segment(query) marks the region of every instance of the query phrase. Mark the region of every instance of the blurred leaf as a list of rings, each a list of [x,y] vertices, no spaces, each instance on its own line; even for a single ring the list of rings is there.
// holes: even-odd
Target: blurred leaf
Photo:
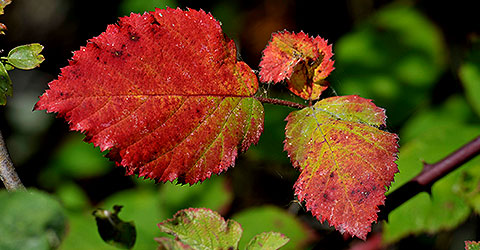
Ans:
[[[10,4],[11,2],[11,0],[0,0],[0,15],[3,15],[4,13],[4,7]]]
[[[74,211],[82,211],[89,208],[89,201],[87,196],[83,190],[77,185],[73,182],[66,182],[57,187],[56,193],[63,206],[67,209]]]
[[[133,12],[134,13],[140,13],[140,14],[146,11],[154,11],[155,8],[159,8],[163,9],[167,7],[167,6],[173,8],[177,7],[177,1],[175,0],[123,0],[120,5],[119,10],[119,14],[122,15],[129,15]]]
[[[68,217],[69,221],[69,229],[65,239],[62,243],[61,249],[70,250],[83,250],[87,249],[104,250],[116,250],[117,248],[113,246],[109,245],[102,241],[98,234],[96,224],[91,215],[91,210],[87,213],[72,212],[72,211],[67,212]]]
[[[248,244],[246,248],[248,250],[275,250],[280,248],[286,244],[288,243],[289,239],[284,235],[280,233],[274,232],[264,232],[255,236]]]
[[[135,222],[137,234],[137,239],[135,245],[135,249],[155,249],[158,245],[154,240],[154,238],[160,236],[160,235],[157,225],[158,222],[172,216],[164,214],[159,204],[159,194],[155,189],[149,188],[138,188],[118,192],[110,196],[103,202],[102,207],[111,207],[116,204],[124,205],[122,212],[122,217],[127,218]]]
[[[468,100],[479,117],[480,115],[480,45],[479,48],[473,50],[470,55],[468,59],[464,62],[459,71],[459,75],[465,89],[465,93]]]
[[[203,208],[191,208],[189,209],[181,210],[176,213],[173,218],[157,224],[161,231],[175,236],[176,240],[190,246],[191,248],[200,250],[205,249],[237,249],[240,238],[242,234],[242,228],[239,223],[232,220],[225,221],[219,214],[211,210]]]
[[[43,49],[43,46],[37,43],[32,43],[34,44],[23,45],[16,47],[9,52],[7,59],[10,64],[17,68],[27,70],[37,67],[45,60],[44,56],[40,54]]]
[[[6,97],[8,96],[12,96],[13,91],[12,87],[12,83],[4,64],[0,61],[0,105],[5,105],[7,100]]]
[[[206,181],[191,186],[183,185],[179,185],[172,183],[167,183],[163,185],[159,192],[160,206],[162,210],[169,217],[174,214],[179,210],[191,207],[202,207],[221,212],[223,209],[228,208],[233,198],[231,193],[224,178],[220,176],[216,176],[213,178],[207,179]]]
[[[64,212],[58,201],[53,198],[49,195],[40,191],[29,189],[28,192],[13,192],[9,193],[4,190],[0,191],[0,226],[0,249],[5,250],[15,250],[19,249],[26,250],[32,250],[53,249],[59,246],[65,233],[66,219]]]
[[[432,188],[431,198],[427,193],[421,193],[406,202],[389,214],[388,221],[384,225],[384,232],[383,237],[384,241],[389,243],[397,241],[410,234],[431,233],[456,227],[467,218],[471,210],[467,202],[460,194],[460,187],[462,183],[462,174],[470,170],[480,167],[480,158],[477,157],[435,183]],[[432,120],[429,129],[424,132],[401,147],[398,162],[400,173],[396,175],[395,180],[390,191],[393,191],[421,172],[423,167],[422,160],[432,164],[443,158],[478,135],[480,130],[480,126],[461,124],[443,123],[443,120]],[[477,186],[480,181],[480,172],[473,183]]]
[[[400,132],[401,136],[400,142],[403,144],[420,136],[421,137],[425,132],[430,130],[432,126],[436,126],[439,121],[443,125],[450,124],[453,126],[457,124],[464,124],[470,122],[475,115],[471,109],[463,96],[457,95],[453,95],[443,103],[443,105],[439,108],[433,108],[427,107],[419,111],[411,118],[408,121],[402,128]]]
[[[7,28],[6,25],[5,25],[2,23],[0,23],[0,35],[4,35],[6,33],[4,32]]]
[[[282,233],[291,240],[281,249],[304,249],[315,236],[313,232],[309,231],[307,227],[300,223],[295,217],[284,210],[273,206],[264,206],[255,208],[248,209],[234,215],[233,219],[242,225],[244,232],[239,244],[239,249],[245,249],[250,239],[263,232],[274,231]]]
[[[373,99],[377,105],[386,108],[390,123],[396,125],[401,124],[412,113],[415,108],[428,99],[429,92],[445,68],[445,52],[442,35],[432,23],[416,9],[407,5],[393,4],[378,11],[373,17],[357,27],[354,31],[341,38],[334,47],[335,51],[336,68],[331,79],[333,88],[338,90],[339,94],[357,94],[365,98]]]
[[[101,209],[97,209],[92,213],[95,217],[99,233],[103,240],[107,243],[120,248],[129,249],[133,248],[136,240],[136,233],[135,226],[133,222],[125,222],[118,218],[118,214],[121,210],[122,206],[115,205],[113,207],[113,211]]]
[[[102,155],[99,148],[95,148],[91,145],[83,141],[82,140],[83,135],[77,134],[71,134],[60,147],[58,151],[54,155],[48,166],[57,172],[75,178],[85,178],[99,176],[111,170],[112,164],[106,159]]]

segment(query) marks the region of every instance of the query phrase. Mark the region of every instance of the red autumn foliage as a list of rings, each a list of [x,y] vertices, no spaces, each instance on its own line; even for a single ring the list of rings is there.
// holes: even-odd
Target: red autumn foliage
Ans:
[[[194,183],[224,171],[234,163],[238,149],[245,150],[258,140],[263,128],[263,107],[253,96],[258,87],[256,77],[245,63],[237,61],[235,43],[225,36],[218,21],[204,11],[171,9],[157,11],[121,18],[117,25],[109,25],[104,33],[90,40],[86,46],[75,52],[69,66],[62,69],[61,76],[49,84],[50,89],[42,95],[35,109],[56,112],[68,121],[71,129],[83,132],[87,136],[85,140],[104,150],[110,150],[107,156],[126,168],[128,174],[135,174],[160,181],[172,181],[178,178],[179,182]]]

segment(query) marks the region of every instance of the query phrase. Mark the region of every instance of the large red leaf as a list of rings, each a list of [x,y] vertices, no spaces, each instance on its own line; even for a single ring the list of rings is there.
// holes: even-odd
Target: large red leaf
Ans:
[[[284,32],[274,33],[271,40],[263,52],[262,60],[260,63],[260,79],[264,82],[270,82],[277,83],[284,80],[287,82],[288,89],[298,96],[308,100],[315,100],[319,98],[322,92],[328,87],[329,83],[324,80],[331,72],[334,69],[332,57],[332,46],[327,44],[327,41],[320,37],[313,38],[302,32],[296,34],[285,31]]]
[[[378,128],[385,126],[386,117],[383,109],[377,107],[369,100],[356,96],[344,96],[324,99],[318,102],[313,106],[291,113],[287,118],[285,149],[288,153],[294,166],[301,169],[301,174],[295,185],[295,192],[300,201],[306,201],[306,208],[322,221],[326,220],[340,231],[365,239],[371,225],[377,218],[378,206],[384,204],[386,187],[393,181],[394,175],[398,170],[395,161],[397,157],[397,135],[383,131]]]
[[[223,171],[234,164],[238,149],[245,150],[258,140],[263,128],[263,106],[253,96],[258,87],[256,76],[245,63],[237,61],[235,43],[225,36],[218,21],[204,11],[172,9],[162,10],[158,9],[153,12],[121,18],[117,25],[109,25],[104,33],[90,40],[86,46],[75,52],[69,66],[62,69],[61,76],[49,84],[50,89],[41,96],[34,109],[56,112],[68,121],[72,130],[81,131],[87,135],[86,140],[104,150],[111,149],[107,156],[126,168],[128,173],[163,181],[171,181],[178,178],[180,182],[195,183]]]

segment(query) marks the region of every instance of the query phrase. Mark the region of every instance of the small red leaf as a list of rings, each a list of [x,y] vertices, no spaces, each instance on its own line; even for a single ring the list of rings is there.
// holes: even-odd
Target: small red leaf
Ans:
[[[172,9],[162,10],[158,9],[153,12],[121,18],[117,25],[109,25],[104,33],[90,40],[86,46],[75,52],[69,66],[63,68],[61,76],[49,84],[50,88],[41,97],[35,108],[57,113],[68,121],[72,130],[81,131],[87,135],[85,140],[104,150],[111,149],[107,156],[128,169],[126,174],[134,174],[162,181],[171,181],[179,177],[179,182],[196,183],[225,170],[234,164],[238,149],[245,150],[258,140],[263,128],[263,105],[251,96],[257,91],[258,83],[253,72],[245,63],[237,61],[235,43],[222,33],[220,23],[204,11]]]
[[[281,81],[286,80],[289,90],[301,97],[308,100],[314,100],[319,98],[321,94],[329,85],[324,79],[333,71],[332,46],[327,44],[327,41],[320,37],[313,38],[302,32],[296,34],[285,31],[284,32],[274,33],[271,40],[263,52],[263,57],[260,66],[260,79],[264,82],[272,82],[277,83]]]
[[[384,110],[375,106],[371,101],[357,96],[344,96],[324,99],[318,102],[314,106],[293,112],[287,117],[285,148],[289,155],[294,166],[301,168],[301,174],[295,185],[295,192],[299,200],[306,201],[306,208],[322,221],[326,220],[338,230],[365,239],[371,225],[377,218],[378,206],[384,204],[386,187],[390,186],[394,176],[398,170],[395,161],[397,157],[397,135],[380,130],[378,126],[385,126],[385,117]]]

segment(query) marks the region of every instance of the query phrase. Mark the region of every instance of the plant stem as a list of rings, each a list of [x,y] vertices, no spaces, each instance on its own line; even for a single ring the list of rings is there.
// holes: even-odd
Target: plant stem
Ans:
[[[389,213],[405,202],[419,193],[424,191],[430,193],[432,185],[438,180],[445,176],[476,156],[480,154],[480,136],[479,136],[463,146],[443,159],[433,164],[424,163],[424,167],[421,173],[399,188],[387,196],[384,207],[380,208],[379,219],[387,219]]]
[[[264,103],[268,103],[278,105],[286,106],[298,109],[302,109],[307,107],[308,106],[298,103],[289,101],[278,99],[262,97],[253,97],[255,98],[261,102]]]
[[[16,172],[10,157],[7,150],[3,137],[0,130],[0,178],[4,184],[5,188],[9,191],[21,190],[25,190],[25,188],[18,176]]]

